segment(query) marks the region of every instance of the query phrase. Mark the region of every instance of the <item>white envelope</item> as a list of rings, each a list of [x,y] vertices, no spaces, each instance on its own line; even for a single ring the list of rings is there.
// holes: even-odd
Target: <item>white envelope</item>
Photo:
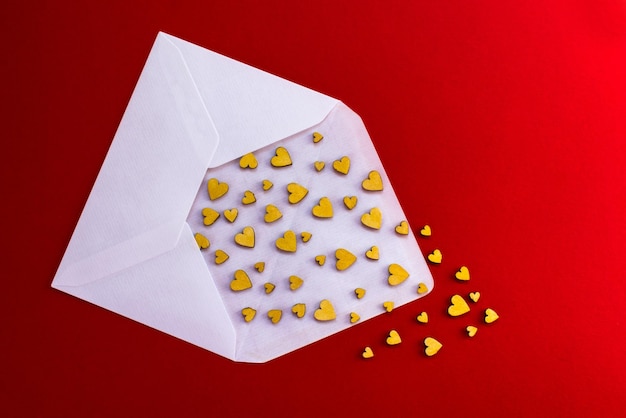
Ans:
[[[351,326],[348,313],[358,311],[362,321],[384,312],[382,302],[392,300],[397,307],[431,291],[434,283],[411,230],[406,237],[394,238],[393,225],[405,217],[359,116],[337,100],[161,32],[153,46],[105,160],[51,286],[236,361],[264,362]],[[224,267],[211,263],[212,254],[200,251],[193,234],[203,227],[198,211],[206,199],[206,179],[216,173],[232,173],[240,156],[253,151],[272,156],[276,145],[307,138],[320,127],[338,137],[347,133],[354,138],[339,138],[337,150],[349,150],[353,139],[363,153],[362,166],[353,157],[354,170],[376,167],[385,183],[385,229],[370,242],[362,241],[363,230],[354,224],[355,236],[340,236],[333,242],[312,239],[307,258],[310,265],[292,258],[274,264],[274,270],[253,277],[256,289],[240,300],[227,288],[236,266]],[[341,242],[359,256],[353,276],[377,272],[363,301],[347,291],[357,286],[335,270],[331,251],[326,266],[314,265],[312,256],[324,245],[338,249]],[[309,286],[295,293],[288,289],[271,299],[263,290],[263,282],[282,280],[283,267],[322,271],[338,285]],[[386,283],[388,263],[366,261],[363,252],[377,241],[405,240],[386,253],[410,272],[410,283],[392,287]],[[313,316],[324,294],[334,301],[338,318],[321,324]],[[253,275],[252,265],[263,257],[279,258],[267,244],[255,253],[245,253],[237,262]],[[265,317],[269,300],[285,310],[282,322],[275,325]],[[287,311],[295,299],[307,300],[307,316],[299,319]],[[239,311],[258,302],[257,319],[247,324]],[[224,246],[233,245],[231,233],[208,233],[212,242],[223,238]],[[275,174],[275,199],[288,178],[281,173]],[[293,219],[278,232],[299,227],[298,234],[306,224]],[[337,217],[347,222],[348,211],[334,203]],[[321,196],[321,189],[306,205],[307,213]],[[303,154],[307,147],[290,147],[295,157]],[[328,166],[320,175],[336,176]],[[424,286],[428,292],[417,294],[417,285]],[[355,189],[362,179],[352,176]],[[364,194],[363,202],[377,197]],[[234,224],[239,233],[245,224]],[[370,207],[362,206],[359,215]]]

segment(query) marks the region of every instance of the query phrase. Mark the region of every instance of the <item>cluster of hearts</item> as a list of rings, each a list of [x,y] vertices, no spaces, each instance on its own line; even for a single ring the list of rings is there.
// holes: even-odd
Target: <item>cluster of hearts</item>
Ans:
[[[276,249],[286,252],[296,252],[297,246],[296,232],[288,230],[281,236],[275,240]],[[252,282],[245,270],[237,269],[229,286],[232,291],[239,292],[252,288]],[[364,226],[379,230],[382,225],[382,212],[377,206],[362,215],[360,219]],[[340,248],[335,251],[337,270],[342,271],[347,269],[356,262],[357,256],[346,249]],[[234,236],[235,243],[240,246],[251,248],[255,246],[255,232],[253,226],[246,226]],[[409,273],[399,264],[390,264],[388,268],[389,275],[387,280],[389,285],[394,286],[401,284],[409,277]],[[335,309],[329,300],[324,299],[319,304],[319,308],[312,314],[317,321],[327,321],[336,319]],[[225,195],[229,189],[228,184],[211,177],[207,183],[209,199],[214,201]],[[333,218],[333,206],[329,198],[323,196],[312,209],[312,215],[319,218]],[[383,182],[379,172],[372,170],[360,185],[364,190],[374,192],[383,190]],[[290,204],[298,204],[308,193],[307,188],[297,183],[287,184],[288,200]],[[270,161],[272,167],[284,167],[293,164],[288,150],[283,147],[278,147]],[[276,205],[268,204],[265,208],[264,222],[273,223],[282,217],[282,213]],[[345,175],[350,171],[350,157],[344,156],[332,163],[333,170]],[[213,208],[203,208],[202,213],[204,225],[210,226],[222,215]],[[258,161],[252,152],[240,157],[239,166],[245,169],[255,169],[258,165]],[[201,251],[210,247],[210,241],[202,233],[195,233],[195,239]],[[292,313],[301,319],[306,314],[306,304],[297,302],[291,309]],[[250,306],[241,310],[244,321],[249,322],[255,318],[257,311]],[[256,197],[252,191],[246,189],[241,200],[243,205],[249,205],[256,202]],[[281,320],[283,310],[273,309],[267,312],[268,319],[275,324]],[[405,219],[395,226],[395,232],[400,235],[409,235],[409,226]],[[238,216],[238,208],[223,210],[224,218],[232,224]],[[344,196],[343,203],[348,210],[352,210],[357,204],[358,196]],[[228,260],[229,255],[219,248],[215,253],[215,264],[221,264]],[[289,281],[291,290],[297,290],[304,282],[299,276],[291,275]],[[364,255],[371,260],[379,260],[379,248],[373,245]],[[300,233],[302,242],[307,243],[313,234],[306,231]],[[274,283],[265,283],[265,293],[270,294],[276,289]],[[326,255],[317,255],[314,261],[321,266],[326,262]],[[418,283],[417,294],[425,294],[428,290],[424,283]],[[262,181],[262,187],[265,192],[274,186],[268,179]],[[358,287],[355,291],[356,298],[361,299],[365,294],[365,289]],[[318,172],[324,169],[325,163],[321,161],[315,161],[314,166]],[[360,318],[355,311],[350,313],[350,323],[358,322]],[[324,136],[315,131],[312,138],[314,143],[321,141]],[[265,267],[264,262],[255,263],[255,268],[261,273]],[[389,310],[389,306],[393,307],[393,302],[385,302],[384,308]]]
[[[455,317],[463,315],[470,312],[470,306],[461,295],[456,294],[451,297],[451,303],[447,310],[449,315]],[[426,337],[423,342],[425,354],[430,357],[438,353],[443,346],[441,342],[432,337]],[[387,336],[386,343],[391,346],[399,344],[403,341],[396,330],[391,330]],[[455,278],[460,281],[470,281],[470,276],[469,269],[463,265],[455,274]],[[496,321],[499,317],[495,310],[487,308],[484,313],[484,323],[490,324]],[[432,264],[440,264],[443,257],[440,250],[436,249],[427,258]],[[429,319],[427,312],[421,312],[416,319],[420,324],[427,324]],[[366,359],[374,357],[374,353],[370,346],[366,346],[362,353],[362,357]],[[467,325],[466,330],[469,337],[474,337],[479,329],[475,326]],[[480,292],[476,291],[468,294],[469,299],[476,304],[480,298]],[[431,236],[431,228],[427,224],[420,232],[422,236]],[[393,304],[389,305],[385,302],[384,306],[389,313],[393,308]]]

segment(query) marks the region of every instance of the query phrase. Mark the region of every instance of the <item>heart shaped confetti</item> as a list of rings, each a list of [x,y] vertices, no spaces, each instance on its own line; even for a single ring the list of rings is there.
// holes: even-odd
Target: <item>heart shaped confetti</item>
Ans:
[[[233,223],[236,219],[238,215],[238,209],[234,208],[232,209],[230,209],[224,210],[224,216],[229,222]]]
[[[197,244],[200,249],[205,249],[209,248],[210,244],[209,240],[203,235],[200,233],[196,233],[194,236],[195,240]]]
[[[425,350],[425,354],[430,357],[438,353],[439,351],[443,346],[439,341],[434,338],[430,337],[428,337],[424,339]]]
[[[322,161],[316,161],[315,163],[314,161],[314,166],[316,170],[316,171],[320,172],[321,171],[325,168],[325,163]]]
[[[388,270],[389,273],[388,280],[389,285],[394,286],[398,285],[405,281],[409,277],[409,273],[400,265],[395,263],[389,265]]]
[[[267,204],[265,210],[266,208],[266,213],[264,217],[264,221],[267,223],[271,223],[274,222],[282,217],[282,213],[275,205],[269,204]]]
[[[387,312],[391,312],[394,308],[394,302],[390,301],[387,301],[383,303],[383,307],[386,311]]]
[[[395,227],[395,232],[401,235],[408,235],[409,231],[409,227],[407,221],[402,221],[400,224]]]
[[[426,225],[420,230],[420,234],[425,237],[430,237],[432,234],[431,227],[428,225]]]
[[[297,247],[296,236],[294,232],[289,230],[282,235],[284,236],[278,238],[275,243],[277,248],[283,251],[288,252],[295,252]]]
[[[304,316],[306,312],[306,305],[303,303],[298,303],[294,305],[293,304],[291,311],[299,318],[305,317]]]
[[[262,187],[264,191],[267,191],[272,188],[273,184],[272,182],[267,179],[262,181]]]
[[[324,255],[319,255],[315,257],[315,261],[321,266],[323,266],[324,265],[326,260],[326,256]]]
[[[258,262],[254,264],[255,269],[260,273],[262,273],[264,271],[265,267],[265,263],[263,262]]]
[[[301,237],[303,242],[305,243],[309,241],[311,239],[312,235],[310,232],[303,231],[302,233],[301,231]]]
[[[356,196],[346,196],[343,198],[343,202],[347,209],[351,210],[357,205],[358,199]]]
[[[221,183],[215,178],[210,178],[207,183],[208,192],[210,200],[216,200],[224,195],[228,192],[229,188],[228,184],[223,182]]]
[[[417,321],[424,324],[428,323],[428,316],[427,312],[422,312],[416,317]]]
[[[464,314],[470,311],[469,305],[467,303],[459,294],[451,296],[451,304],[448,308],[448,314],[451,316],[459,316]]]
[[[342,174],[347,175],[349,171],[350,167],[350,160],[347,156],[343,156],[340,160],[335,160],[333,163],[333,168],[338,172]]]
[[[359,321],[360,320],[360,316],[356,313],[355,312],[351,312],[350,315],[350,323],[355,323]]]
[[[495,322],[499,317],[498,315],[493,309],[489,308],[485,310],[485,320],[484,318],[485,323],[489,324]]]
[[[469,337],[473,337],[476,335],[478,328],[474,326],[467,326],[466,329],[467,332]]]
[[[470,275],[469,270],[466,266],[462,266],[455,274],[455,278],[460,281],[469,281],[470,279]]]
[[[234,279],[231,281],[230,286],[231,290],[236,291],[242,291],[248,289],[252,287],[252,283],[247,273],[243,270],[240,269],[235,271],[234,275]]]
[[[296,290],[301,287],[304,281],[300,277],[293,275],[289,277],[289,281],[290,285],[289,286],[292,291]]]
[[[275,152],[275,156],[271,158],[271,165],[275,167],[283,167],[291,165],[292,161],[290,156],[287,150],[283,147],[278,147]]]
[[[276,286],[272,283],[269,282],[264,284],[265,293],[268,294],[272,293],[274,291],[275,287]]]
[[[427,256],[429,257],[427,257],[430,262],[434,264],[440,264],[442,261],[442,254],[440,250],[436,249],[432,252],[432,253]]]
[[[356,288],[355,290],[355,294],[357,298],[357,299],[361,299],[365,296],[366,292],[366,290],[362,288]]]
[[[249,322],[253,320],[256,314],[256,310],[252,308],[248,307],[243,309],[242,309],[241,313],[242,313],[245,322]]]
[[[319,200],[319,204],[313,207],[312,212],[313,215],[320,218],[332,218],[333,214],[333,209],[331,201],[327,197],[323,197]]]
[[[323,135],[318,132],[314,132],[312,135],[313,141],[314,143],[318,143],[319,142],[324,138]]]
[[[271,309],[273,310],[269,310],[267,314],[269,319],[270,319],[273,324],[276,324],[281,320],[282,316],[282,310],[276,309]]]
[[[419,283],[417,289],[417,293],[420,294],[424,294],[428,292],[428,287],[423,283]]]
[[[368,359],[374,357],[374,354],[371,348],[368,346],[367,348],[366,346],[363,352],[362,355],[363,358]]]
[[[295,204],[301,201],[308,193],[308,189],[296,183],[289,183],[287,186],[287,190],[289,193],[288,200],[291,204]]]
[[[396,330],[391,330],[385,342],[389,345],[395,345],[400,344],[402,340],[400,336]]]
[[[379,250],[377,246],[372,246],[370,250],[366,251],[365,256],[366,254],[366,257],[372,260],[378,260],[379,258]]]
[[[480,298],[480,292],[473,292],[469,293],[469,297],[475,304]]]
[[[255,193],[250,192],[252,191],[246,190],[242,199],[242,204],[247,205],[251,204],[255,202],[256,202],[256,198],[254,194]]]
[[[336,260],[337,258],[336,265],[337,270],[341,271],[345,270],[351,266],[356,261],[357,257],[349,251],[341,248],[336,250],[335,254]]]
[[[202,214],[204,217],[203,221],[204,225],[209,226],[213,224],[219,217],[220,213],[215,210],[211,208],[205,208],[202,210]]]
[[[253,228],[249,226],[244,227],[242,233],[235,234],[235,242],[239,245],[244,247],[253,248],[255,244],[255,233]]]
[[[362,181],[362,188],[369,191],[383,191],[383,186],[382,179],[379,173],[375,170],[369,172],[368,176],[369,177]]]
[[[239,164],[241,168],[247,168],[254,169],[258,166],[258,162],[253,153],[248,153],[241,157]]]
[[[369,213],[362,214],[361,220],[362,224],[370,228],[375,229],[380,229],[382,224],[382,213],[378,207],[373,207]]]
[[[229,256],[227,253],[222,250],[219,249],[215,251],[215,264],[219,265],[223,263],[227,260],[228,260]]]
[[[320,302],[320,308],[314,312],[314,318],[319,321],[326,321],[335,320],[336,316],[334,308],[331,302],[325,299]]]

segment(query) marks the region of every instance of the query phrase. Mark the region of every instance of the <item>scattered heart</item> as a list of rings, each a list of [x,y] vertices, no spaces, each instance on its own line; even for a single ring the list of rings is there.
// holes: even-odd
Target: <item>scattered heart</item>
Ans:
[[[289,183],[287,186],[287,190],[289,193],[288,200],[291,204],[295,204],[301,201],[308,193],[308,189],[296,183]]]
[[[249,322],[253,320],[256,314],[256,310],[252,308],[248,307],[243,309],[242,309],[241,313],[242,313],[245,322]]]
[[[196,233],[194,236],[196,242],[200,249],[205,249],[209,248],[210,244],[210,242],[205,236],[200,233]]]
[[[374,354],[371,348],[369,347],[365,347],[364,352],[363,350],[362,356],[363,358],[368,359],[374,357]]]
[[[401,343],[401,338],[397,331],[395,330],[391,330],[385,342],[389,345],[396,345]]]
[[[350,315],[350,323],[355,323],[359,321],[360,320],[360,316],[356,313],[355,312],[351,312]]]
[[[459,294],[451,296],[451,304],[448,308],[448,314],[451,316],[459,316],[464,314],[470,311],[469,305],[467,303]]]
[[[373,229],[380,229],[382,224],[382,213],[379,208],[375,207],[368,213],[363,214],[361,218],[361,222],[366,226]]]
[[[219,217],[220,213],[215,210],[211,208],[205,208],[202,210],[202,214],[204,217],[203,221],[204,225],[209,226],[213,224]]]
[[[349,171],[350,167],[350,160],[346,155],[339,160],[335,160],[333,163],[333,168],[338,172],[342,174],[347,175]]]
[[[352,210],[356,205],[358,201],[358,198],[355,196],[346,196],[343,198],[343,202],[347,209]]]
[[[365,296],[366,292],[366,290],[362,288],[356,288],[355,290],[355,294],[357,298],[357,299],[361,299]]]
[[[498,315],[493,309],[489,308],[485,310],[485,320],[484,318],[485,323],[489,324],[495,322],[499,317]]]
[[[251,204],[255,202],[256,202],[256,198],[254,194],[255,193],[250,192],[252,191],[246,190],[242,199],[242,204],[247,205]]]
[[[289,281],[290,285],[289,286],[292,291],[296,290],[301,287],[303,283],[303,279],[300,278],[300,277],[293,275],[289,277]]]
[[[400,265],[395,263],[389,265],[388,270],[389,273],[388,280],[389,285],[394,286],[398,285],[402,283],[409,277],[409,273]]]
[[[312,135],[313,141],[314,143],[318,143],[319,142],[324,138],[323,135],[318,132],[314,132]]]
[[[274,325],[275,324],[276,324],[281,320],[282,316],[282,310],[277,309],[273,309],[268,311],[268,317]]]
[[[320,302],[320,308],[314,312],[314,318],[319,321],[326,321],[335,320],[336,316],[334,308],[330,301],[325,299]]]
[[[332,204],[327,197],[323,197],[319,200],[319,204],[313,207],[312,212],[313,215],[320,218],[332,218],[333,214],[333,209]]]
[[[232,209],[230,209],[224,210],[224,216],[229,222],[233,223],[236,219],[238,215],[238,209],[234,208]]]
[[[431,228],[429,225],[425,225],[420,231],[420,234],[425,237],[430,237],[432,233]]]
[[[283,147],[278,147],[275,152],[275,156],[271,158],[271,165],[275,167],[283,167],[291,165],[292,161],[290,156],[287,150]]]
[[[282,213],[275,205],[269,204],[267,204],[265,210],[266,208],[266,213],[264,217],[264,221],[267,223],[271,223],[274,222],[282,217]]]
[[[255,169],[258,165],[257,159],[255,157],[253,153],[248,153],[241,157],[239,164],[241,168],[246,168]]]
[[[252,282],[247,274],[244,270],[238,269],[234,274],[234,279],[231,281],[230,286],[231,290],[236,291],[242,291],[248,289],[252,287]]]
[[[221,197],[227,193],[229,189],[228,184],[223,182],[221,184],[216,178],[212,178],[208,180],[207,186],[209,197],[212,201],[217,199]]]
[[[264,191],[268,191],[271,187],[272,189],[273,183],[267,179],[262,181],[262,187]]]
[[[430,337],[428,337],[424,339],[425,350],[425,354],[430,357],[438,353],[438,352],[442,347],[443,346],[439,341],[434,338]]]
[[[475,304],[480,298],[480,292],[473,292],[469,293],[469,297]]]
[[[366,257],[372,260],[378,260],[379,258],[379,250],[377,246],[372,246],[370,250],[366,251],[365,256],[366,254]]]
[[[421,295],[422,294],[424,294],[428,292],[428,287],[423,283],[419,283],[417,289],[417,293]]]
[[[395,227],[395,232],[401,235],[408,235],[409,231],[409,227],[407,221],[402,221],[400,224]]]
[[[265,283],[264,287],[265,289],[265,293],[268,294],[272,293],[274,291],[275,287],[276,286],[272,283],[268,283],[270,282],[266,283]]]
[[[307,232],[305,231],[301,233],[301,237],[303,242],[305,243],[309,241],[311,239],[312,235],[310,232]]]
[[[296,236],[294,232],[289,230],[282,235],[284,236],[278,238],[275,243],[277,248],[283,251],[288,252],[295,252],[297,247]]]
[[[229,256],[227,253],[222,250],[219,249],[215,251],[215,264],[219,265],[223,263],[227,260],[228,260]]]
[[[470,275],[469,270],[466,266],[462,266],[455,274],[455,278],[458,280],[463,281],[469,281],[470,279]]]
[[[299,318],[305,317],[304,316],[306,312],[306,305],[303,303],[298,303],[294,305],[293,304],[291,311]]]
[[[325,166],[325,162],[321,161],[317,161],[313,163],[315,164],[314,165],[315,169],[319,172],[323,170]]]
[[[370,191],[383,191],[383,186],[382,179],[379,173],[375,170],[369,172],[368,178],[362,181],[362,185],[363,189]]]
[[[387,312],[391,312],[394,308],[394,302],[390,301],[387,301],[383,303],[383,307],[386,311]]]
[[[473,337],[476,335],[478,328],[474,326],[467,326],[466,329],[467,332],[469,337]]]
[[[335,254],[336,260],[336,266],[337,270],[341,271],[345,270],[355,263],[357,257],[349,251],[341,248],[336,250]]]
[[[324,255],[319,255],[315,257],[315,261],[321,266],[323,266],[324,265],[326,260],[326,256]]]
[[[428,316],[427,312],[422,312],[416,317],[417,321],[424,324],[428,323]]]
[[[427,256],[429,257],[427,257],[430,262],[434,264],[440,264],[442,261],[442,254],[440,250],[436,249],[432,252],[432,253]]]
[[[258,262],[254,264],[255,269],[260,273],[262,273],[264,271],[265,267],[265,262]]]
[[[255,233],[253,228],[249,226],[244,227],[242,233],[235,234],[235,242],[239,245],[244,247],[253,248],[255,244]]]

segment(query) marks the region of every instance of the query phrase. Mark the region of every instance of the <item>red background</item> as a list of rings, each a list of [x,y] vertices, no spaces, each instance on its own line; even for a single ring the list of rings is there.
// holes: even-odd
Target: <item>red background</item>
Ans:
[[[2,75],[2,201],[1,378],[0,411],[5,416],[385,416],[620,416],[626,404],[624,240],[625,236],[626,40],[626,3],[622,1],[468,1],[340,2],[321,0],[307,6],[288,1],[243,2],[191,1],[111,1],[71,6],[57,2],[2,2],[0,16],[3,45],[0,70]],[[238,364],[49,288],[50,284],[158,30],[167,32],[340,99],[363,117],[414,230],[429,222],[434,236],[419,240],[424,254],[440,247],[445,262],[432,268],[437,287],[428,297],[264,365]],[[467,317],[451,318],[444,313],[451,294],[480,290],[482,298]],[[479,325],[478,335],[470,340],[462,330],[469,323],[480,324],[481,310],[493,306],[501,319],[490,326]],[[445,346],[434,358],[424,357],[422,341],[427,334],[437,337]],[[471,282],[459,283],[451,277],[461,264],[470,266]],[[383,342],[390,328],[398,329],[404,342],[389,348]],[[432,318],[427,326],[416,324],[415,316],[424,309]],[[359,358],[363,347],[370,344],[377,355],[369,361]]]

